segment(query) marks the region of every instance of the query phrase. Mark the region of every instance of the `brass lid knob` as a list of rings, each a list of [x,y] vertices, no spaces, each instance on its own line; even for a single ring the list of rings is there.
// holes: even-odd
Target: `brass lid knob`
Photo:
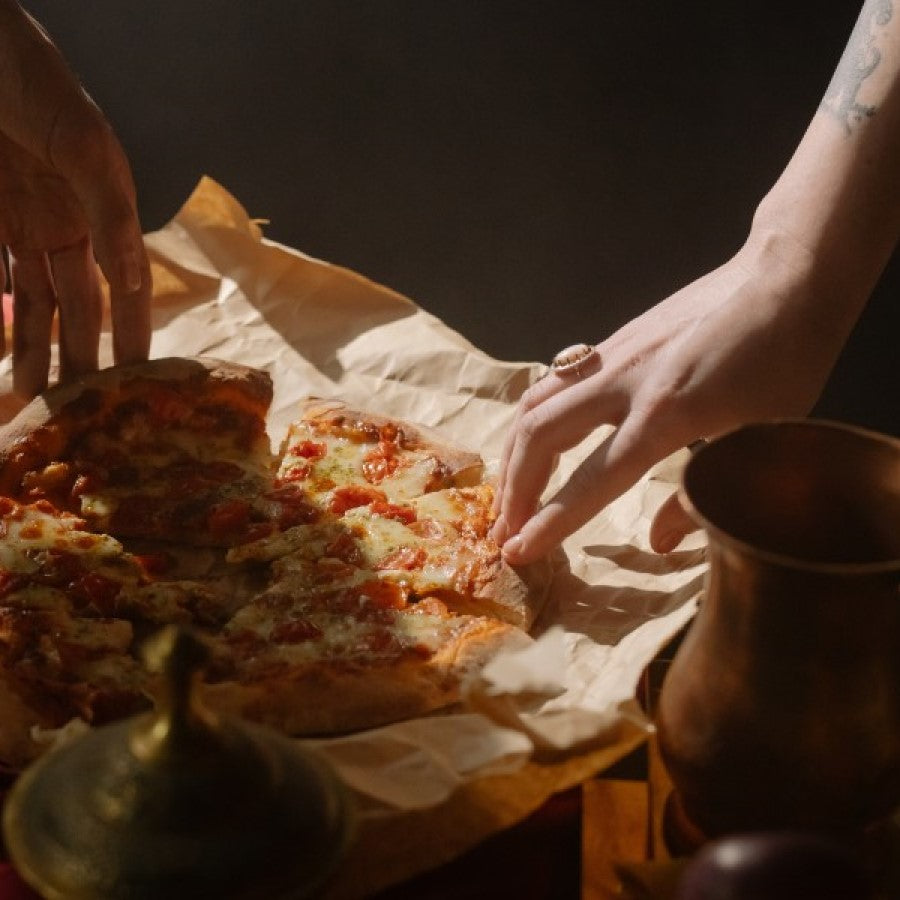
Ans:
[[[170,626],[155,636],[146,649],[147,665],[163,672],[164,686],[157,711],[96,729],[43,757],[22,775],[7,798],[2,822],[10,857],[25,879],[49,900],[184,898],[248,898],[309,897],[317,891],[334,869],[348,843],[351,830],[351,808],[348,794],[323,760],[274,732],[234,720],[220,719],[198,701],[194,687],[208,654],[206,645],[192,631]]]

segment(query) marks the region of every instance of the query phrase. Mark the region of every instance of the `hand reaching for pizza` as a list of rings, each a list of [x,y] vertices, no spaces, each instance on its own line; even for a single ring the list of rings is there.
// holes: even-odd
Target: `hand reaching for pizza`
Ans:
[[[494,533],[512,564],[538,558],[595,515],[660,459],[700,438],[709,437],[745,422],[767,417],[805,415],[816,401],[845,337],[837,328],[829,340],[810,339],[808,309],[817,297],[799,249],[786,262],[776,239],[751,241],[731,261],[668,298],[601,343],[576,372],[551,373],[531,387],[522,399],[502,460],[499,517]],[[591,453],[550,501],[535,513],[539,498],[547,486],[557,455],[576,445],[604,423],[619,427]],[[671,550],[692,527],[675,502],[664,506],[651,531],[651,544],[659,551]]]
[[[128,161],[103,114],[87,96],[47,34],[15,1],[0,0],[0,243],[7,248],[13,299],[13,364],[15,392],[28,398],[46,388],[50,361],[51,328],[55,313],[59,318],[60,378],[65,380],[97,368],[103,297],[95,257],[109,285],[116,362],[140,361],[148,356],[150,337],[149,301],[150,287],[149,266],[136,210],[135,192]],[[0,350],[6,351],[4,336],[0,333]]]
[[[525,392],[502,458],[494,536],[511,564],[525,563],[546,553],[624,491],[657,461],[681,447],[752,420],[806,414],[815,401],[900,235],[900,181],[896,178],[900,134],[900,17],[885,15],[883,4],[867,0],[822,102],[786,168],[757,209],[748,240],[732,259],[631,322],[601,344],[575,368],[554,372]],[[536,511],[558,453],[575,446],[603,423],[618,426],[543,507]],[[651,529],[650,542],[659,551],[672,550],[691,527],[685,514],[671,501],[662,507]]]

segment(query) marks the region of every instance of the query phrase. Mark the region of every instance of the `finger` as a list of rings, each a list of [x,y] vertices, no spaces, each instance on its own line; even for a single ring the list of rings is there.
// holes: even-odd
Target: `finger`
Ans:
[[[522,564],[538,559],[560,544],[565,538],[589,521],[601,510],[636,482],[652,465],[681,446],[680,435],[674,432],[662,441],[652,437],[652,431],[641,422],[627,420],[618,429],[586,458],[549,502],[521,527],[519,532],[503,545],[503,555],[511,564]]]
[[[552,473],[557,455],[578,444],[600,425],[617,423],[622,418],[625,408],[625,397],[620,388],[605,383],[601,372],[591,378],[572,384],[527,412],[520,419],[508,463],[500,511],[510,533],[515,534],[532,515]]]
[[[50,153],[54,167],[65,177],[80,202],[91,230],[92,244],[100,267],[109,284],[115,356],[117,362],[132,362],[147,358],[151,339],[150,297],[151,293],[150,267],[137,214],[136,196],[130,168],[124,151],[99,109],[83,94],[67,103],[54,125],[51,136]]]
[[[49,260],[56,292],[59,320],[60,380],[64,381],[98,369],[98,353],[102,316],[102,294],[89,240],[85,238],[72,246],[49,253]]]
[[[497,481],[497,490],[495,496],[495,512],[499,512],[501,498],[505,485],[508,462],[512,453],[522,416],[573,384],[572,375],[560,375],[550,367],[542,378],[529,387],[520,400],[512,425],[507,433],[501,457]],[[589,378],[601,369],[602,363],[600,355],[595,354],[580,366],[576,377]]]
[[[662,504],[652,521],[649,535],[651,547],[658,553],[668,553],[675,549],[687,535],[700,529],[697,524],[681,504],[678,493],[674,493]]]
[[[52,324],[56,306],[56,297],[50,267],[45,254],[34,252],[27,253],[10,250],[9,257],[10,276],[13,299],[13,390],[23,398],[32,398],[46,389],[48,381]]]
[[[3,61],[5,90],[0,91],[0,115],[6,134],[65,178],[78,198],[92,232],[97,259],[110,286],[116,354],[124,360],[147,358],[150,342],[150,272],[138,217],[134,185],[126,155],[100,110],[87,95],[62,56],[40,24],[16,3],[0,3],[0,57]]]
[[[8,269],[7,252],[5,247],[0,247],[0,294],[2,294],[2,302],[0,302],[0,358],[4,357],[7,351],[6,342],[6,303],[7,275]]]
[[[563,388],[561,383],[553,384],[557,380],[552,378],[552,371],[548,370],[544,375],[524,392],[518,403],[512,423],[506,434],[500,460],[497,479],[497,486],[494,501],[494,513],[500,513],[500,503],[506,480],[506,473],[509,459],[512,453],[522,416],[549,397]]]

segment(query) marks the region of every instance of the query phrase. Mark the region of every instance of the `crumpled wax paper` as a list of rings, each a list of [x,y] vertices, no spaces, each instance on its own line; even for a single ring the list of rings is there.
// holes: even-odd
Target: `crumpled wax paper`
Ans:
[[[494,659],[468,690],[468,704],[427,717],[348,736],[300,743],[326,756],[355,794],[359,811],[356,842],[332,889],[333,896],[361,896],[451,858],[482,838],[525,817],[551,795],[597,773],[641,742],[651,726],[634,699],[640,674],[656,653],[691,617],[706,561],[700,537],[664,557],[651,552],[646,536],[653,513],[676,485],[684,459],[677,454],[652,470],[639,483],[568,540],[557,556],[548,604],[534,631],[535,642]],[[154,281],[152,357],[207,355],[269,370],[275,386],[269,433],[276,447],[304,396],[338,397],[351,404],[434,427],[458,444],[481,451],[490,468],[497,461],[520,394],[547,370],[543,364],[492,359],[413,301],[356,273],[265,239],[260,226],[224,188],[205,177],[170,223],[147,236]],[[601,429],[588,442],[563,456],[550,487],[561,482],[609,431]],[[0,384],[10,410],[11,364],[7,358],[0,368]],[[104,365],[111,361],[108,316],[100,349]]]

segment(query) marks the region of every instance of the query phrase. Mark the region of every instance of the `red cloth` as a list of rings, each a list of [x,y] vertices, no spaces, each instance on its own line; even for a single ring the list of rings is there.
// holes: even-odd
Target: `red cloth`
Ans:
[[[39,895],[30,888],[21,878],[9,862],[0,862],[0,900],[39,900]]]

